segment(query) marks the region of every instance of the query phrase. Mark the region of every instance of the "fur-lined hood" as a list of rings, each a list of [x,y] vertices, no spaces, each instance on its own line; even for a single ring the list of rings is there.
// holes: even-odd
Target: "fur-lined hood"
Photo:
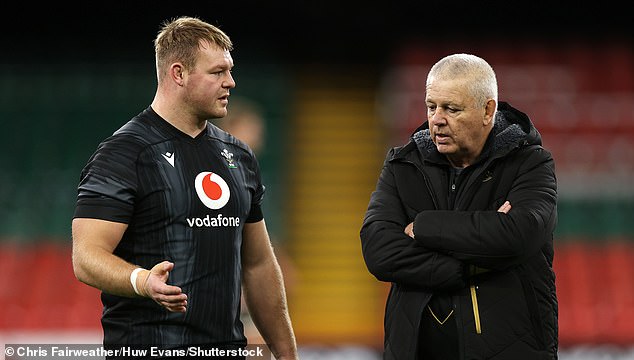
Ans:
[[[494,125],[490,136],[491,138],[487,141],[488,153],[495,156],[502,156],[512,149],[522,145],[542,145],[541,136],[529,118],[526,114],[516,109],[506,102],[499,102]],[[429,124],[426,122],[412,134],[410,143],[399,150],[403,151],[414,143],[418,148],[423,156],[426,157],[436,151],[436,147],[430,136]],[[401,151],[395,151],[396,158]]]

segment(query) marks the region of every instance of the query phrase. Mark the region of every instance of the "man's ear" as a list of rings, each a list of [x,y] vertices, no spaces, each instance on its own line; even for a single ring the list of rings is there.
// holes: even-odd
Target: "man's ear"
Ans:
[[[485,107],[485,115],[483,121],[483,125],[487,126],[488,125],[493,122],[495,113],[496,105],[496,101],[492,99],[489,99],[486,104]]]
[[[169,75],[170,79],[178,85],[183,87],[184,81],[184,68],[182,64],[180,63],[173,63],[170,67],[169,71]]]

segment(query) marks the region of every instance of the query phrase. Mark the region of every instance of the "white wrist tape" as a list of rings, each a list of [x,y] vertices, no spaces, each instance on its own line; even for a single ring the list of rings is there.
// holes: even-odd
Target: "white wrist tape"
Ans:
[[[136,285],[137,281],[138,273],[145,269],[139,267],[133,270],[130,276],[130,281],[134,290],[137,295],[141,295],[138,290]]]

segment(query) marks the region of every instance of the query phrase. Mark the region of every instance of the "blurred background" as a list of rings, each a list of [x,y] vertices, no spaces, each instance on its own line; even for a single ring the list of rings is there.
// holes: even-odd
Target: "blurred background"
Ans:
[[[383,337],[382,324],[388,285],[378,282],[366,270],[360,250],[359,229],[387,149],[405,142],[413,129],[425,120],[424,85],[427,70],[440,58],[453,52],[469,52],[487,59],[497,72],[501,98],[529,114],[556,160],[560,197],[555,260],[558,287],[561,359],[634,359],[634,15],[606,2],[569,6],[535,2],[391,2],[387,3],[210,1],[198,4],[132,2],[36,3],[27,2],[4,4],[0,36],[0,292],[0,343],[99,343],[101,339],[99,292],[75,280],[70,261],[70,226],[80,171],[99,142],[151,103],[155,88],[153,40],[162,21],[180,15],[197,16],[224,29],[234,41],[235,82],[229,107],[232,117],[247,108],[260,124],[243,135],[254,135],[267,191],[264,213],[285,272],[290,311],[303,359],[378,359]],[[251,333],[250,341],[257,343],[257,333]]]

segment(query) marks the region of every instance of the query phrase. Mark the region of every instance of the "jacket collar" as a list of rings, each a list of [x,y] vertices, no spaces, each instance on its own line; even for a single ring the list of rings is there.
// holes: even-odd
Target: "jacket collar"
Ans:
[[[536,144],[541,145],[541,136],[526,114],[512,107],[509,103],[500,101],[498,105],[498,110],[496,114],[495,123],[483,150],[478,162],[483,161],[489,158],[495,158],[504,156],[517,147],[523,145]],[[431,139],[430,135],[428,122],[424,122],[420,127],[415,130],[407,144],[396,149],[395,150],[391,160],[395,160],[401,158],[406,159],[412,156],[417,157],[413,152],[417,149],[423,160],[438,163],[448,164],[447,159],[441,154],[437,150],[435,145]]]

